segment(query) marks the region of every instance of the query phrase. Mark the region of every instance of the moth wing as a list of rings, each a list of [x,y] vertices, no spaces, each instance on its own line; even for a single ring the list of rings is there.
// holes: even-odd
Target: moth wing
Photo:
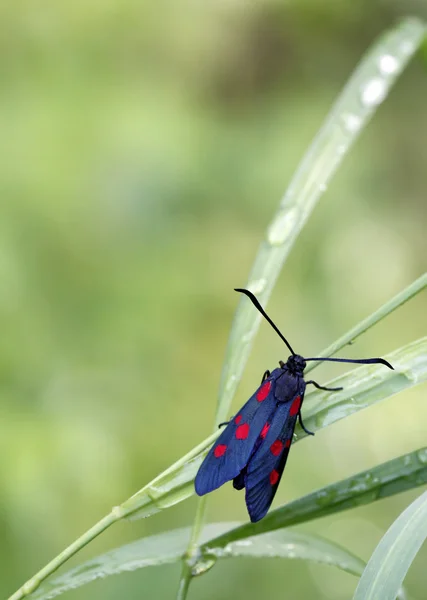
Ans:
[[[245,478],[245,484],[246,492],[245,496],[248,512],[252,522],[258,521],[266,515],[276,493],[288,456],[299,411],[303,397],[302,393],[291,401],[279,405],[273,417],[265,439],[249,462]]]
[[[199,469],[195,479],[195,492],[200,496],[215,490],[226,482],[237,477],[248,462],[257,441],[265,425],[276,409],[275,391],[277,375],[273,372],[271,376],[265,380],[253,395],[225,428],[208,453]]]

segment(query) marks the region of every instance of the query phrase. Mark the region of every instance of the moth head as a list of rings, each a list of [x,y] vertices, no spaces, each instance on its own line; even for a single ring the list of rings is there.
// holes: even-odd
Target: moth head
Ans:
[[[306,362],[304,358],[297,354],[290,355],[286,363],[287,364],[281,363],[282,368],[286,367],[292,375],[303,375],[304,370],[306,366]]]

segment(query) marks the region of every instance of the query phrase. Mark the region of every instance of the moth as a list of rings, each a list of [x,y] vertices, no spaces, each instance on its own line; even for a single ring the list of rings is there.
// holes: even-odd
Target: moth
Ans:
[[[259,387],[233,418],[228,422],[220,425],[225,427],[201,465],[195,479],[195,491],[200,496],[209,493],[232,479],[235,490],[245,489],[245,498],[250,520],[256,522],[263,518],[268,511],[278,488],[287,460],[297,420],[308,435],[315,435],[305,427],[301,415],[301,409],[307,385],[312,385],[321,390],[335,392],[344,389],[325,387],[312,380],[304,381],[304,370],[308,361],[323,361],[365,364],[382,364],[393,370],[392,364],[381,358],[357,359],[327,358],[305,358],[295,353],[286,339],[261,306],[256,298],[249,290],[237,288],[235,291],[245,294],[282,339],[291,353],[286,362],[279,361],[279,368],[265,372]]]

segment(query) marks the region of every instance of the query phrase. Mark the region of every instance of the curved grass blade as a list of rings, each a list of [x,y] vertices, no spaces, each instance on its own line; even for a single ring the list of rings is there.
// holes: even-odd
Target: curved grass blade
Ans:
[[[366,365],[355,369],[331,381],[327,385],[333,387],[344,387],[342,391],[331,394],[327,392],[317,390],[308,394],[304,406],[304,421],[309,429],[316,430],[327,426],[362,409],[372,405],[399,392],[421,383],[427,380],[427,336],[409,344],[387,355],[387,360],[394,366],[394,371],[385,368]],[[298,438],[308,435],[298,426],[297,431]]]
[[[415,19],[406,19],[383,35],[368,51],[350,78],[309,148],[294,176],[269,227],[265,238],[261,244],[249,277],[246,287],[256,294],[262,305],[266,304],[282,266],[301,230],[340,164],[344,156],[354,143],[379,105],[387,96],[392,86],[422,42],[426,34],[426,26],[422,21]],[[227,415],[249,354],[253,339],[258,329],[261,316],[254,313],[253,307],[243,298],[238,305],[228,343],[220,384],[216,423],[224,421]]]
[[[427,536],[427,492],[425,492],[402,512],[383,537],[371,557],[358,584],[353,600],[394,600],[401,585],[416,555]]]
[[[83,586],[93,581],[113,575],[148,567],[174,563],[181,560],[190,536],[191,528],[186,527],[143,538],[110,551],[86,562],[70,570],[56,578],[44,583],[33,595],[34,600],[48,600],[66,592]],[[202,539],[205,540],[222,533],[238,525],[236,522],[226,522],[207,525],[202,532]]]
[[[192,528],[188,527],[144,538],[113,550],[84,563],[54,579],[43,584],[33,596],[34,600],[49,600],[66,592],[83,586],[97,579],[143,568],[175,563],[182,560]],[[210,568],[220,559],[238,557],[267,558],[281,558],[307,560],[336,567],[356,576],[360,576],[365,566],[363,561],[337,544],[315,535],[293,531],[276,531],[251,538],[230,543],[224,548],[210,547],[194,568],[193,576],[206,572]],[[236,522],[211,524],[203,528],[201,537],[202,541],[235,527]]]
[[[427,446],[416,451],[404,455],[325,487],[272,511],[257,523],[247,523],[216,538],[207,542],[201,546],[202,552],[208,551],[210,547],[220,548],[225,547],[231,542],[305,522],[371,503],[415,488],[427,484]]]
[[[356,576],[360,574],[364,567],[364,562],[341,546],[317,535],[291,530],[285,531],[275,531],[261,535],[231,542],[222,548],[207,544],[203,553],[205,561],[209,557],[213,559],[233,557],[259,557],[296,559],[307,560],[337,567]]]
[[[427,273],[425,273],[405,288],[368,317],[360,322],[332,344],[324,350],[314,355],[320,358],[333,356],[335,354],[345,346],[354,342],[357,338],[420,292],[427,286]],[[308,365],[305,370],[305,374],[317,367],[322,363],[315,362]]]

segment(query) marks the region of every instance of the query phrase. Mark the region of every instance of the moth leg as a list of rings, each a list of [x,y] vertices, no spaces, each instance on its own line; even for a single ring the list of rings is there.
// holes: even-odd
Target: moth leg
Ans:
[[[262,383],[269,377],[270,377],[271,374],[269,370],[266,370],[264,374],[263,375],[261,382]]]
[[[218,425],[218,429],[219,428],[223,427],[227,425],[231,422],[233,418],[232,418],[228,421],[219,423]]]
[[[320,385],[316,382],[312,380],[306,382],[307,385],[310,384],[314,385],[317,389],[328,391],[339,391],[343,390],[343,387],[331,388],[325,387]]]
[[[314,432],[309,431],[305,426],[302,420],[301,412],[298,413],[299,422],[301,427],[307,435],[315,435]]]

